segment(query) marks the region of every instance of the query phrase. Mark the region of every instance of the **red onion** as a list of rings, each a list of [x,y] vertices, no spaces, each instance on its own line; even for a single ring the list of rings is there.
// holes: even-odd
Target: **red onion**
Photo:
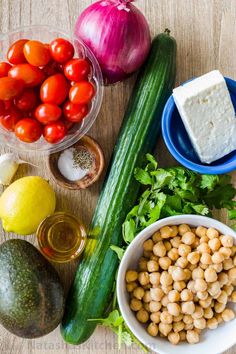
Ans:
[[[115,83],[124,79],[141,67],[149,53],[151,42],[149,27],[145,17],[131,2],[135,0],[100,0],[90,6],[82,12],[77,21],[75,28],[75,35],[84,42],[93,52],[97,58],[103,73],[105,84]]]

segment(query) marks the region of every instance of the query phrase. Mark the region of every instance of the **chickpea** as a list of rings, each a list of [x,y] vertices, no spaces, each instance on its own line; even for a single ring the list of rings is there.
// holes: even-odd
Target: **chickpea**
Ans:
[[[193,322],[192,324],[185,324],[185,328],[184,328],[186,331],[191,330],[195,329],[194,328]]]
[[[186,314],[183,316],[183,320],[184,324],[192,324],[193,323],[193,319],[191,315]]]
[[[226,306],[227,305],[222,303],[216,302],[214,306],[215,312],[218,313],[222,313],[224,310]]]
[[[182,301],[187,302],[193,300],[193,292],[192,294],[191,290],[187,289],[183,289],[180,295]]]
[[[212,256],[208,253],[204,253],[201,255],[200,262],[205,265],[209,265],[212,264]]]
[[[187,330],[186,338],[189,344],[195,344],[199,342],[199,335],[197,331],[195,330]]]
[[[162,298],[161,302],[162,306],[167,307],[167,305],[169,302],[168,296],[166,295]]]
[[[197,250],[203,254],[204,253],[206,253],[211,254],[211,250],[208,244],[203,242],[204,243],[200,243],[200,244],[197,248]]]
[[[169,265],[168,272],[171,276],[173,272],[176,268],[176,266],[172,265],[170,267]]]
[[[137,312],[136,316],[137,320],[142,323],[146,323],[149,319],[149,315],[147,311],[145,309],[141,309]]]
[[[233,262],[236,267],[236,254],[233,259]]]
[[[153,285],[158,286],[160,284],[160,280],[161,274],[157,272],[154,272],[149,275],[150,283]]]
[[[223,272],[218,275],[218,280],[221,287],[222,287],[222,286],[227,284],[229,279],[227,274]]]
[[[195,234],[193,232],[189,231],[188,231],[182,235],[182,242],[187,245],[192,245],[194,243],[195,239]]]
[[[204,273],[205,280],[208,282],[215,282],[217,279],[217,274],[215,270],[211,268],[207,268]]]
[[[178,234],[178,227],[176,225],[172,225],[171,228],[172,229],[171,233],[171,237],[176,237]]]
[[[199,245],[200,243],[200,239],[196,237],[195,240],[192,245],[191,245],[193,249],[196,249]]]
[[[180,341],[185,341],[186,339],[186,333],[183,329],[183,331],[179,332],[180,337]]]
[[[173,323],[173,331],[175,332],[179,332],[183,330],[185,326],[184,322],[180,321],[181,322],[177,322]]]
[[[160,317],[161,313],[159,310],[158,312],[154,312],[150,314],[150,319],[152,322],[157,324],[160,323]]]
[[[132,300],[131,298],[130,307],[133,311],[138,311],[142,309],[142,302],[139,300],[135,298],[133,298]]]
[[[195,309],[195,311],[192,315],[193,319],[199,319],[203,317],[204,315],[204,311],[200,306],[196,306]]]
[[[221,295],[217,297],[217,300],[218,302],[223,304],[227,304],[228,299],[228,295],[227,294],[223,289],[220,294]]]
[[[190,314],[190,315],[194,313],[195,309],[195,305],[194,305],[193,301],[188,301],[186,302],[182,302],[181,306],[182,310],[183,313],[186,314]]]
[[[177,268],[173,271],[172,276],[172,277],[174,281],[180,281],[185,280],[185,273],[183,269],[179,267],[175,267]]]
[[[191,272],[198,267],[198,264],[189,264],[188,268]],[[191,277],[192,279],[192,274]]]
[[[188,269],[184,269],[185,277],[185,281],[187,281],[191,279],[192,274],[190,270]]]
[[[182,321],[183,317],[183,314],[181,314],[177,316],[173,316],[173,322],[178,322]]]
[[[152,239],[154,243],[156,243],[160,241],[162,241],[162,239],[161,235],[159,231],[155,232],[152,236]]]
[[[163,286],[167,286],[172,284],[173,283],[173,279],[171,275],[166,271],[163,271],[161,274],[160,278],[160,282]]]
[[[205,318],[201,317],[203,318],[200,318],[194,319],[194,327],[198,329],[202,330],[206,328],[206,322]]]
[[[170,226],[165,226],[161,228],[160,231],[162,239],[166,239],[171,237],[171,234],[172,230]]]
[[[154,245],[153,250],[154,255],[155,255],[159,257],[164,257],[166,254],[166,249],[163,242],[161,241],[158,242]]]
[[[138,275],[137,271],[132,270],[128,270],[130,271],[127,271],[126,276],[126,282],[129,283],[134,282],[138,279]]]
[[[151,312],[157,312],[161,309],[162,305],[161,302],[153,301],[152,300],[149,304],[150,313]]]
[[[170,332],[168,335],[168,339],[171,344],[176,345],[178,344],[180,340],[180,336],[179,333],[175,332]]]
[[[139,261],[139,270],[142,271],[147,271],[147,259],[145,257],[141,257]]]
[[[170,333],[172,329],[172,325],[171,324],[167,324],[160,322],[159,325],[159,331],[165,336],[166,336]]]
[[[168,303],[167,305],[167,309],[169,313],[173,316],[179,316],[180,314],[181,309],[179,305],[176,303]]]
[[[171,290],[168,295],[168,298],[170,302],[178,302],[180,299],[180,293],[176,290]]]
[[[200,239],[200,244],[203,243],[208,243],[209,242],[209,238],[206,236],[202,236]]]
[[[143,250],[146,251],[152,251],[153,249],[154,243],[152,239],[150,239],[146,240],[143,244]]]
[[[206,234],[209,239],[211,239],[218,238],[219,236],[219,232],[215,229],[211,227],[209,229],[208,227]]]
[[[147,331],[151,336],[156,337],[158,333],[158,326],[154,323],[153,322],[149,324],[147,328]]]
[[[145,258],[150,259],[152,255],[152,252],[150,251],[143,251],[143,254]]]
[[[231,295],[230,300],[231,302],[236,303],[236,291],[233,291]]]
[[[149,314],[150,312],[150,307],[149,303],[143,303],[143,307]]]
[[[172,249],[172,246],[170,242],[166,240],[163,242],[165,247],[167,251],[167,252]]]
[[[236,280],[234,280],[230,283],[234,286],[236,286]]]
[[[164,294],[168,295],[171,290],[173,289],[172,286],[173,285],[168,285],[170,286],[162,286],[162,291],[163,289]]]
[[[199,265],[201,268],[201,269],[206,270],[209,266],[210,265],[204,264],[200,262]]]
[[[150,291],[150,296],[153,301],[155,301],[160,302],[162,298],[164,295],[164,293],[162,289],[160,288],[151,288]]]
[[[203,279],[197,279],[195,280],[195,284],[194,286],[196,291],[199,292],[203,292],[207,290],[207,284],[205,280]]]
[[[218,323],[219,324],[223,322],[222,314],[218,313],[220,314],[215,314],[215,317]]]
[[[212,256],[212,262],[218,264],[218,263],[222,263],[224,259],[224,258],[223,254],[219,252],[215,252]]]
[[[211,296],[214,296],[219,293],[220,289],[220,282],[218,281],[211,283],[208,284],[208,291]]]
[[[233,257],[236,253],[236,245],[233,245],[232,249],[231,247],[231,253]]]
[[[187,285],[188,286],[186,287],[194,293],[196,293],[195,288],[195,282],[192,280],[190,280]]]
[[[186,283],[183,281],[177,281],[173,283],[173,289],[178,291],[180,292],[186,287]]]
[[[207,320],[207,328],[210,329],[216,329],[218,326],[218,322],[216,318],[215,317],[211,317],[213,318]]]
[[[202,226],[198,226],[196,229],[196,232],[195,232],[197,236],[201,237],[199,238],[206,236],[207,229],[206,228]]]
[[[221,243],[219,239],[217,238],[212,238],[214,239],[210,239],[208,243],[209,246],[213,252],[216,251],[218,251],[221,246]]]
[[[229,256],[230,258],[232,252],[231,248],[223,247],[222,246],[219,250],[219,251],[224,257],[224,259],[229,259]]]
[[[199,262],[200,256],[199,252],[193,251],[195,252],[192,252],[188,254],[187,259],[190,263],[194,265],[198,263]]]
[[[207,291],[199,292],[201,291],[197,292],[197,294],[196,294],[199,300],[206,300],[208,297],[208,292]]]
[[[177,248],[173,248],[169,250],[168,255],[168,256],[172,261],[176,261],[179,257],[178,250]]]
[[[134,289],[133,293],[134,297],[140,300],[143,298],[145,292],[143,288],[142,287],[138,287]]]
[[[199,303],[201,307],[205,309],[209,307],[211,304],[212,298],[210,297],[206,298],[208,299],[203,300],[199,300]]]
[[[140,284],[144,286],[149,284],[149,279],[150,281],[149,276],[150,275],[146,272],[141,272],[140,274],[139,272],[138,279]]]
[[[130,292],[134,292],[132,291],[139,285],[135,282],[130,282],[132,283],[127,283],[126,286],[127,292],[132,293]]]
[[[173,319],[172,315],[167,311],[162,311],[164,312],[161,312],[160,318],[161,322],[167,324],[171,324]]]
[[[226,322],[233,320],[235,318],[235,314],[233,310],[228,308],[226,308],[222,313],[222,319]]]
[[[223,269],[223,264],[221,263],[217,264],[212,264],[211,263],[210,268],[212,268],[218,273],[220,273]]]
[[[185,233],[191,231],[191,227],[190,229],[189,225],[185,224],[181,224],[180,226],[179,224],[178,231],[179,235],[183,236]]]
[[[204,311],[204,316],[206,319],[210,319],[214,316],[214,312],[213,312],[212,308],[208,307],[210,308],[206,308]]]
[[[180,267],[181,268],[186,268],[188,264],[188,262],[187,258],[183,257],[179,257],[176,262],[175,265],[176,266]]]
[[[171,264],[171,260],[167,257],[163,257],[159,258],[159,265],[163,270],[167,270]]]
[[[188,245],[181,243],[179,246],[178,251],[180,256],[184,257],[188,257],[187,256],[191,251],[191,247]]]
[[[159,266],[158,262],[154,260],[151,260],[147,262],[147,268],[148,272],[157,272],[159,268]]]
[[[224,247],[232,247],[234,243],[233,238],[233,237],[228,235],[224,235],[223,237],[222,235],[221,242]]]
[[[234,281],[236,278],[236,267],[232,268],[228,271],[228,276],[230,281]]]
[[[223,290],[227,293],[227,294],[229,297],[232,293],[234,289],[235,288],[231,285],[224,285],[222,289]]]
[[[204,279],[204,271],[200,268],[199,267],[195,268],[192,272],[192,278],[193,280],[200,279]]]
[[[170,244],[171,243],[173,247],[178,249],[180,244],[181,244],[181,238],[178,236],[174,237],[174,238],[170,240]]]

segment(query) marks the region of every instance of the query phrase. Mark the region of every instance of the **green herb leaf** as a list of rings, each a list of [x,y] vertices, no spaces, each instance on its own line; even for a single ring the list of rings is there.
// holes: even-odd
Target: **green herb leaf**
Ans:
[[[231,220],[236,218],[236,210],[229,210],[228,212],[228,216],[230,220]]]
[[[131,220],[126,220],[122,226],[122,229],[124,241],[128,244],[131,243],[134,238],[136,234],[136,228],[135,223],[133,219],[129,219]]]
[[[137,181],[139,181],[141,184],[146,185],[152,185],[153,182],[151,177],[149,173],[146,171],[140,168],[136,168],[134,174],[135,177]]]
[[[113,245],[109,247],[114,251],[114,253],[115,251],[117,255],[119,260],[120,260],[122,259],[125,252],[125,250],[117,246]]]

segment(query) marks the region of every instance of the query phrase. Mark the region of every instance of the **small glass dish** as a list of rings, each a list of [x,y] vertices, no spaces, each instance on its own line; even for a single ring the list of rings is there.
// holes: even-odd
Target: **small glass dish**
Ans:
[[[66,137],[60,142],[56,144],[48,144],[42,136],[36,143],[25,143],[17,139],[15,134],[8,131],[1,127],[0,128],[0,144],[7,145],[20,153],[21,152],[49,154],[61,151],[74,144],[86,134],[97,118],[102,103],[103,95],[103,79],[101,70],[96,58],[90,50],[84,43],[68,33],[68,34],[49,26],[41,25],[35,25],[20,28],[14,31],[0,34],[0,61],[6,61],[6,54],[10,45],[16,41],[23,38],[39,40],[45,43],[51,42],[53,40],[58,37],[67,39],[73,43],[75,50],[75,56],[84,57],[88,58],[92,66],[92,71],[89,78],[96,88],[96,94],[91,103],[90,111],[82,122],[73,126]]]
[[[43,220],[39,226],[37,232],[37,237],[40,250],[43,255],[50,261],[58,263],[65,263],[73,260],[79,257],[83,251],[86,243],[87,237],[86,231],[84,226],[80,223],[76,217],[70,214],[63,212],[57,212]]]

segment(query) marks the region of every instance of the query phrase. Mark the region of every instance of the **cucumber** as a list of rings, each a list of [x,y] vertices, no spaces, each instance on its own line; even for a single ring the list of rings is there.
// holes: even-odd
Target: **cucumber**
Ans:
[[[149,56],[138,76],[137,81],[130,99],[116,146],[108,174],[101,193],[92,222],[91,229],[98,230],[98,235],[88,241],[83,258],[78,267],[75,279],[69,293],[66,304],[66,309],[61,328],[62,336],[67,343],[80,344],[87,340],[95,330],[97,323],[86,321],[90,319],[101,318],[109,305],[117,269],[119,264],[117,256],[110,248],[111,245],[121,246],[123,241],[122,234],[122,225],[127,214],[136,202],[138,195],[138,185],[133,176],[135,167],[141,166],[147,152],[151,152],[155,147],[160,130],[161,117],[164,106],[171,92],[175,81],[176,61],[176,42],[169,34],[168,29],[163,33],[158,35],[153,41]]]

